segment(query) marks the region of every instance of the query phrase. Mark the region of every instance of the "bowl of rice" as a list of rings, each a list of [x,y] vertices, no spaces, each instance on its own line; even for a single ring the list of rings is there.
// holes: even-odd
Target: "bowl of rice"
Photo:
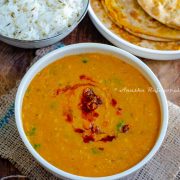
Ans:
[[[87,12],[89,0],[20,0],[16,1],[12,0],[7,1],[3,0],[0,3],[0,40],[6,43],[17,47],[30,49],[35,48],[39,48],[54,44],[64,38],[73,31],[84,17]]]

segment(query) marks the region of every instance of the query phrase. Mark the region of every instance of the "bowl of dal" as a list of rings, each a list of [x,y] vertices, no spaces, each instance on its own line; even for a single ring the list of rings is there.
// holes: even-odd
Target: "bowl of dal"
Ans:
[[[144,165],[153,157],[160,147],[162,143],[166,133],[168,122],[168,109],[166,97],[162,87],[159,81],[150,69],[144,63],[134,56],[127,52],[118,48],[104,44],[90,43],[81,43],[67,46],[56,50],[44,56],[30,68],[20,83],[16,96],[15,109],[16,124],[20,135],[26,147],[36,160],[44,167],[58,177],[63,178],[81,180],[91,179],[104,180],[118,179],[134,173]]]

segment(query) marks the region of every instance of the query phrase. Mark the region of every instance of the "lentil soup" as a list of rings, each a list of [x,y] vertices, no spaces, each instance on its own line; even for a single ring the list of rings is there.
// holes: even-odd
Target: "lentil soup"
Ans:
[[[67,56],[51,64],[38,73],[31,82],[24,96],[22,111],[23,126],[26,134],[31,144],[38,153],[51,164],[65,171],[76,175],[85,176],[96,177],[112,175],[127,170],[142,160],[150,151],[154,145],[158,136],[161,122],[160,106],[155,92],[148,92],[152,86],[140,72],[130,65],[111,55],[107,55],[98,53]]]

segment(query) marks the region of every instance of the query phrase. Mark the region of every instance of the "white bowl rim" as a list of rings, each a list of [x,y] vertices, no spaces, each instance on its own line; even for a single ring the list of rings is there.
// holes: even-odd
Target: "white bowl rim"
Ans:
[[[158,50],[142,47],[129,42],[120,37],[107,28],[105,26],[100,20],[95,13],[91,5],[91,3],[90,1],[88,12],[89,10],[89,12],[93,18],[104,31],[108,34],[114,39],[125,45],[138,51],[150,53],[154,53],[154,55],[158,54],[165,55],[172,55],[179,54],[180,56],[180,50]]]
[[[159,81],[152,71],[151,71],[149,67],[139,59],[133,55],[125,51],[113,46],[97,43],[81,43],[79,44],[75,44],[64,47],[53,51],[49,53],[36,62],[28,71],[23,78],[18,88],[15,101],[15,118],[17,127],[21,138],[25,145],[28,150],[38,162],[51,172],[62,177],[77,180],[91,180],[89,179],[98,180],[109,180],[122,178],[135,172],[143,166],[153,157],[160,147],[164,139],[167,130],[168,122],[168,109],[167,100],[163,89]],[[63,52],[75,50],[82,48],[88,49],[95,48],[98,50],[106,51],[118,54],[118,55],[122,55],[134,62],[137,66],[143,69],[151,79],[157,88],[159,89],[158,94],[160,98],[161,102],[161,111],[163,118],[160,133],[154,146],[144,159],[131,168],[123,172],[114,175],[102,177],[87,177],[75,175],[64,171],[59,169],[52,165],[39,155],[34,149],[30,143],[23,129],[21,114],[21,109],[22,101],[24,96],[23,93],[23,89],[27,89],[28,85],[31,81],[29,77],[34,77],[33,71],[38,69],[38,67],[51,59],[52,60],[54,56]],[[54,59],[56,60],[50,62],[52,63],[58,59]],[[77,53],[72,53],[75,54]]]

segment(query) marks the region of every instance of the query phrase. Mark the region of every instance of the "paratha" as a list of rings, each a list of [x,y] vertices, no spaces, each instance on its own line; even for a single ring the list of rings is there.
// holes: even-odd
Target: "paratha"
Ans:
[[[134,32],[134,35],[136,35],[139,37],[145,38],[147,39],[156,40],[156,38],[158,38],[157,40],[165,41],[170,40],[180,40],[180,31],[168,27],[157,21],[146,13],[140,6],[137,2],[136,0],[102,0],[109,16],[118,26],[130,32]]]
[[[101,3],[101,0],[91,0],[91,5],[96,15],[106,28],[109,29],[109,30],[120,38],[121,38],[135,45],[137,45],[141,47],[157,50],[180,50],[180,43],[179,41],[169,42],[159,42],[147,40],[140,38],[129,33],[115,24],[109,17],[103,7]]]
[[[170,27],[176,28],[176,29],[180,30],[180,0],[137,0],[140,6],[151,16],[157,20],[165,24]]]
[[[139,33],[134,32],[130,30],[127,28],[126,27],[126,31],[127,31],[132,34],[136,36],[140,37],[144,39],[155,41],[169,42],[173,41],[172,40],[163,38],[160,38],[152,36]]]

